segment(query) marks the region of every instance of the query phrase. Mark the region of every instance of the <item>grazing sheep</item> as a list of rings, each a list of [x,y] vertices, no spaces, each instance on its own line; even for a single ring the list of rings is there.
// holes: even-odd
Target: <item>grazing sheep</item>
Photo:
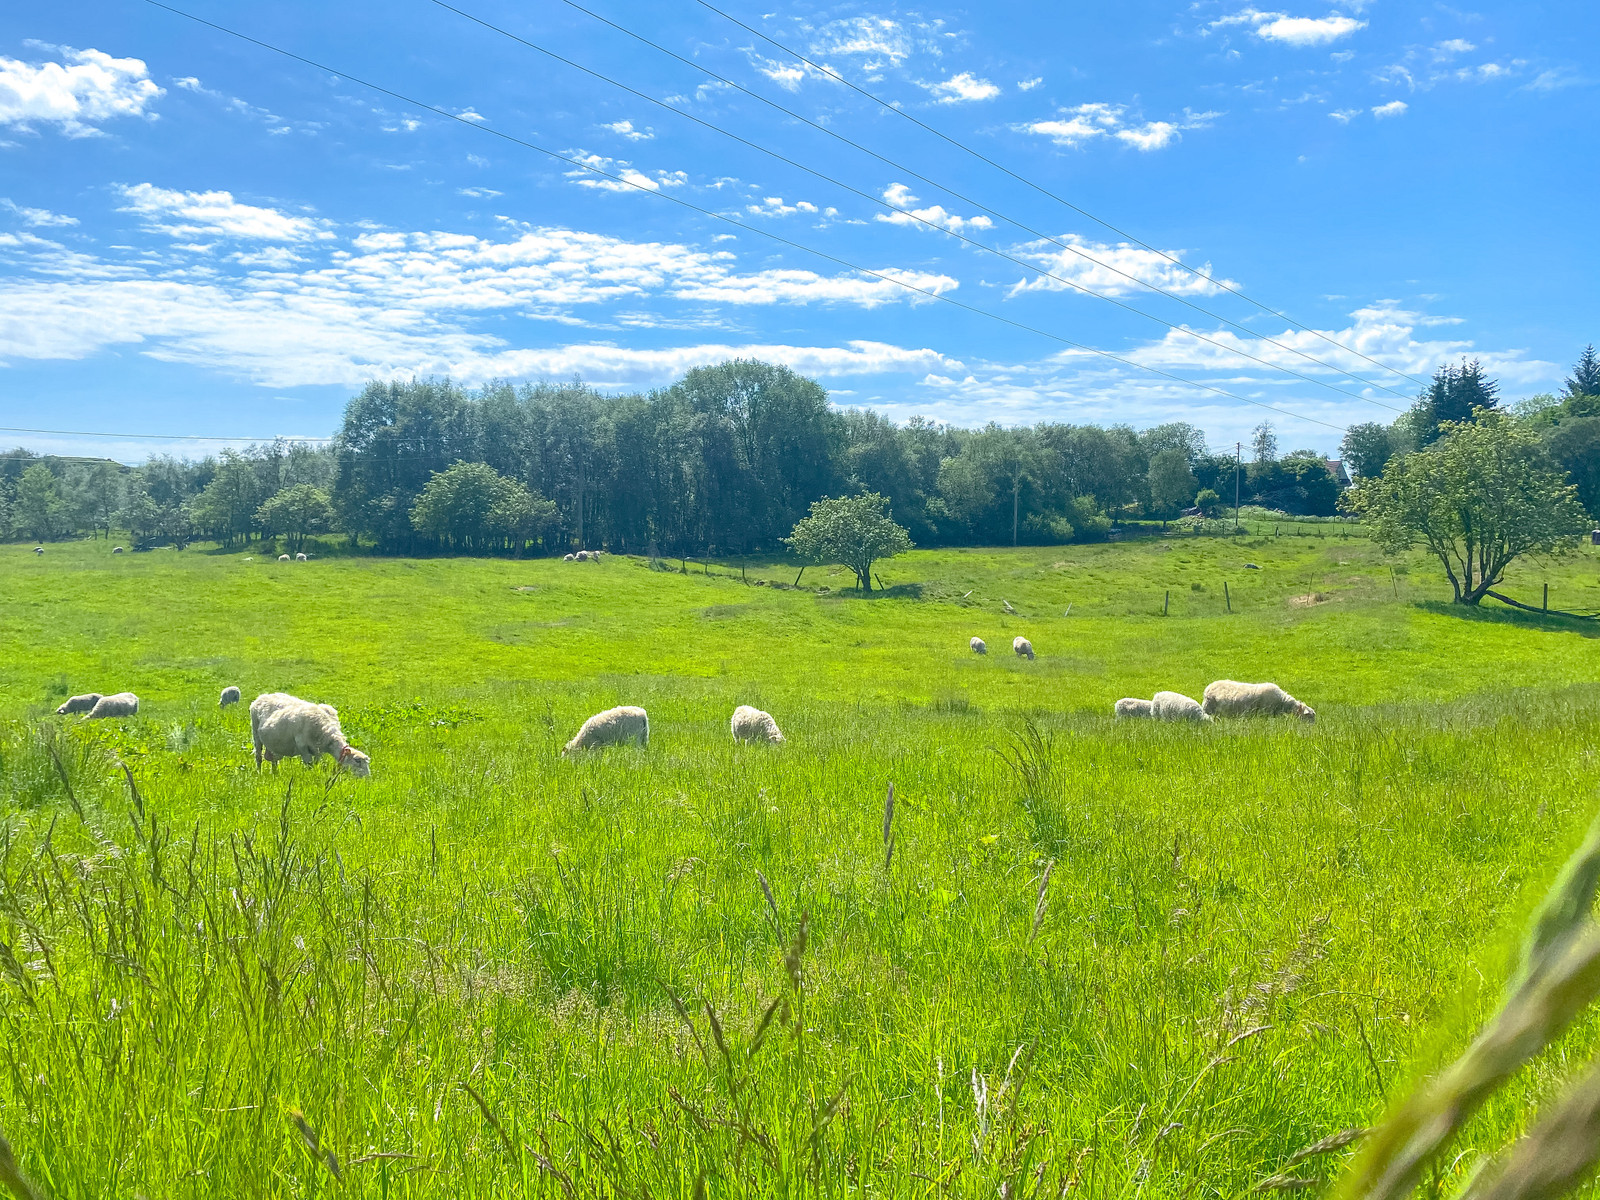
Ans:
[[[226,707],[238,703],[242,700],[240,689],[236,686],[228,686],[221,690],[219,701],[219,707]]]
[[[1211,717],[1205,713],[1201,704],[1186,695],[1169,691],[1157,691],[1151,703],[1152,715],[1156,720],[1169,721],[1211,721]]]
[[[84,720],[127,717],[137,714],[139,706],[139,698],[129,691],[100,697],[84,717]]]
[[[585,562],[589,560],[590,556],[589,552],[586,550],[580,550],[574,554],[574,560],[578,562]]]
[[[649,724],[646,710],[636,706],[619,706],[594,715],[587,719],[574,738],[565,746],[563,753],[569,755],[577,751],[634,741],[641,747],[647,747],[649,740]]]
[[[115,555],[124,553],[124,547],[118,546],[113,548],[112,553]]]
[[[569,552],[563,556],[563,562],[570,562],[574,561],[574,555]]]
[[[757,742],[780,743],[785,740],[773,717],[769,713],[747,705],[740,705],[734,710],[731,721],[732,736],[736,742]]]
[[[56,710],[56,715],[68,715],[92,710],[101,697],[100,693],[88,693],[71,697]]]
[[[1290,695],[1275,683],[1245,683],[1229,680],[1212,682],[1205,690],[1202,707],[1205,713],[1213,717],[1293,715],[1309,722],[1316,720],[1314,710]]]
[[[1114,710],[1116,718],[1150,718],[1154,715],[1152,701],[1138,698],[1122,698],[1115,702]]]
[[[32,552],[36,555],[42,555],[44,552],[44,548],[41,546],[36,546]]]
[[[1013,646],[1014,653],[1018,656],[1033,661],[1035,657],[1035,653],[1030,641],[1024,637],[1019,636],[1014,639]]]
[[[298,756],[305,766],[312,766],[323,753],[334,757],[339,768],[348,768],[357,778],[370,776],[370,757],[350,746],[342,732],[336,712],[330,705],[313,703],[282,693],[267,693],[257,697],[250,706],[251,725],[257,770],[264,760],[275,765],[282,758]]]
[[[295,557],[295,561],[303,562],[308,561],[308,556],[303,552],[298,552]]]
[[[974,636],[970,640],[969,644],[972,652],[978,655],[986,655],[987,651],[987,647],[985,641],[979,637]]]
[[[282,562],[287,562],[291,561],[290,556],[286,554],[280,554],[277,561]]]

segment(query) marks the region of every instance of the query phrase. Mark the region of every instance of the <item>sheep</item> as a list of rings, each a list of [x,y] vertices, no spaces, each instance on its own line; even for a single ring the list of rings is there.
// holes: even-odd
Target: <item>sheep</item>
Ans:
[[[1018,656],[1033,661],[1035,657],[1035,653],[1030,641],[1024,637],[1019,636],[1014,639],[1013,646],[1014,653]]]
[[[240,702],[242,698],[240,690],[237,686],[229,686],[221,690],[219,701],[219,707],[226,707]]]
[[[118,546],[113,548],[112,554],[116,555],[124,553],[124,547]]]
[[[570,562],[574,561],[574,555],[569,552],[563,556],[563,562]]]
[[[1294,715],[1308,722],[1315,722],[1315,712],[1311,707],[1297,700],[1274,683],[1245,683],[1229,680],[1212,682],[1204,691],[1202,708],[1209,716]]]
[[[55,710],[57,715],[68,715],[92,710],[98,701],[102,698],[100,693],[88,693],[71,697]]]
[[[588,550],[578,550],[573,557],[576,562],[586,562],[590,558]]]
[[[1152,701],[1138,698],[1122,698],[1115,702],[1114,710],[1116,718],[1149,718],[1153,716],[1153,708]]]
[[[129,691],[112,695],[105,695],[99,698],[85,716],[84,720],[126,717],[137,714],[139,706],[139,698]]]
[[[564,748],[563,753],[569,755],[581,750],[634,741],[641,747],[649,747],[649,724],[646,710],[636,706],[620,706],[596,714],[586,720],[576,735]]]
[[[782,743],[785,739],[772,716],[768,713],[748,705],[740,705],[733,712],[731,722],[732,736],[736,742],[755,742]]]
[[[308,556],[303,552],[298,552],[295,557],[295,561],[304,562],[308,561]]]
[[[1181,721],[1208,722],[1213,719],[1203,711],[1202,705],[1186,695],[1169,691],[1157,691],[1151,703],[1151,714],[1156,720],[1169,721]]]
[[[981,656],[987,654],[987,647],[985,641],[979,637],[975,636],[970,639],[969,646],[973,653]]]
[[[44,552],[44,548],[41,546],[36,546],[32,552],[36,555],[42,555]]]
[[[334,757],[339,768],[347,768],[354,776],[364,778],[370,776],[370,757],[352,747],[342,733],[335,708],[329,705],[312,703],[283,693],[267,693],[257,697],[250,706],[251,727],[257,771],[264,760],[275,765],[282,758],[297,756],[310,768],[323,753]]]
[[[291,561],[290,557],[287,553],[279,555],[277,561],[282,562],[287,562]]]

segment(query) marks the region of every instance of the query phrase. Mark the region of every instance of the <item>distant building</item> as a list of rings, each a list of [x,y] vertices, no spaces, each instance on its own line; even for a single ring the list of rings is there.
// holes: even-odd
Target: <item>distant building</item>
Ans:
[[[1332,459],[1326,459],[1325,463],[1327,470],[1341,488],[1347,488],[1351,486],[1351,480],[1342,460]]]

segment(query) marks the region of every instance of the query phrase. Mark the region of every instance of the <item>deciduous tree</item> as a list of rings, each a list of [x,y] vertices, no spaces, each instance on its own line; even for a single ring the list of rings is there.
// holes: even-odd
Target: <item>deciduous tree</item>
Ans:
[[[909,551],[913,547],[908,532],[893,521],[889,513],[887,498],[877,493],[865,493],[861,495],[820,500],[811,504],[810,515],[799,521],[786,541],[796,555],[806,561],[839,563],[851,569],[864,593],[872,591],[872,568],[875,562]]]

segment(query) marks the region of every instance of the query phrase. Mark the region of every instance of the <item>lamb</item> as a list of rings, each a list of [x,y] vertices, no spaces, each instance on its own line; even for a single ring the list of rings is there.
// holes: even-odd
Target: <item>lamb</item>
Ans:
[[[1114,710],[1116,718],[1150,718],[1154,715],[1152,701],[1138,698],[1122,698],[1115,702]]]
[[[987,651],[986,643],[979,637],[975,636],[970,639],[970,648],[972,652],[978,655],[986,655]]]
[[[646,710],[636,706],[619,706],[596,714],[587,719],[576,735],[564,748],[563,753],[570,755],[577,751],[634,741],[641,747],[647,747],[649,740],[649,724]]]
[[[257,697],[250,706],[251,727],[257,770],[264,760],[275,765],[282,758],[297,756],[310,768],[323,753],[334,757],[339,768],[348,768],[355,777],[369,777],[370,757],[349,745],[340,727],[336,711],[330,705],[313,703],[282,693],[267,693]]]
[[[1200,703],[1185,695],[1170,691],[1157,691],[1151,703],[1152,715],[1156,720],[1169,721],[1179,721],[1208,722],[1213,719],[1206,714]]]
[[[240,690],[237,686],[228,686],[221,690],[219,701],[219,707],[226,707],[240,702],[242,698]]]
[[[308,561],[307,555],[303,552],[298,552],[295,557],[295,561],[303,562]]]
[[[1035,653],[1030,641],[1024,637],[1019,636],[1014,639],[1013,646],[1014,653],[1018,656],[1033,661],[1035,657]]]
[[[118,546],[113,548],[112,553],[115,555],[124,553],[124,547]]]
[[[1205,690],[1202,707],[1206,714],[1215,717],[1262,715],[1267,716],[1294,715],[1308,722],[1315,722],[1315,712],[1311,707],[1297,700],[1274,683],[1245,683],[1229,680],[1212,682]]]
[[[71,697],[56,710],[56,715],[68,715],[92,710],[102,697],[100,693],[88,693]]]
[[[84,720],[126,717],[136,715],[139,707],[139,698],[130,691],[111,695],[102,695],[85,715]]]
[[[279,555],[277,561],[282,562],[287,562],[291,561],[289,555],[285,553]]]
[[[769,713],[747,705],[740,705],[734,710],[731,721],[732,736],[736,742],[753,742],[782,743],[785,739],[774,719]]]

